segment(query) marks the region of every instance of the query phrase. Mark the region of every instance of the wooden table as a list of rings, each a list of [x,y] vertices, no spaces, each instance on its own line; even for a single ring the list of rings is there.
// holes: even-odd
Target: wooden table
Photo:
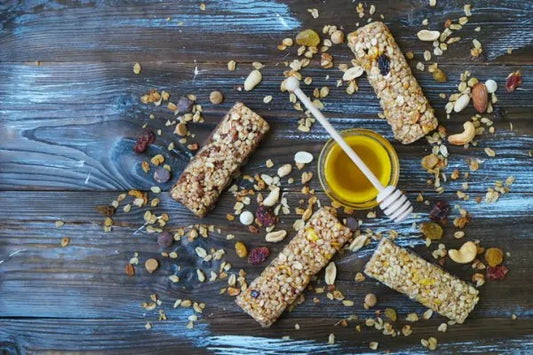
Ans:
[[[177,175],[189,159],[164,121],[175,117],[167,109],[142,104],[139,97],[151,88],[168,90],[174,98],[193,92],[204,109],[205,123],[189,125],[200,144],[234,102],[242,100],[272,123],[272,132],[242,171],[252,174],[275,171],[264,166],[269,157],[277,164],[291,162],[293,154],[301,149],[317,154],[328,136],[318,125],[307,135],[297,130],[299,114],[279,90],[286,61],[295,58],[296,48],[281,52],[276,47],[284,37],[293,37],[303,28],[335,24],[350,32],[359,20],[352,1],[309,2],[262,0],[207,1],[203,12],[199,2],[39,1],[7,1],[0,5],[0,237],[0,348],[6,354],[45,351],[106,351],[115,353],[188,352],[249,353],[311,353],[366,352],[370,341],[379,341],[379,351],[424,352],[419,339],[436,336],[440,352],[523,353],[533,351],[532,215],[533,205],[532,142],[532,3],[527,1],[472,1],[474,15],[459,33],[462,39],[436,60],[450,79],[445,83],[436,83],[428,72],[414,71],[442,124],[455,133],[474,112],[471,107],[447,120],[439,93],[453,93],[461,72],[468,69],[481,80],[494,79],[499,84],[497,106],[505,110],[505,117],[493,120],[497,133],[481,135],[475,148],[450,146],[448,177],[453,170],[468,171],[467,159],[482,159],[481,168],[469,176],[469,201],[458,200],[456,193],[464,179],[447,182],[441,195],[425,182],[430,176],[420,168],[420,159],[432,149],[424,139],[406,147],[394,141],[388,124],[378,117],[379,103],[366,79],[359,80],[359,92],[351,97],[334,84],[341,75],[337,69],[320,69],[317,57],[303,73],[315,79],[305,91],[325,85],[332,87],[323,109],[337,129],[360,127],[373,129],[393,141],[401,161],[400,185],[413,201],[419,192],[431,204],[417,203],[418,222],[426,220],[432,204],[441,198],[465,208],[474,216],[462,241],[452,238],[456,229],[448,222],[442,242],[451,249],[468,240],[479,240],[484,247],[500,247],[510,254],[504,262],[511,270],[504,281],[490,281],[480,288],[481,301],[464,325],[451,326],[445,334],[436,329],[445,319],[437,315],[413,324],[414,335],[391,338],[363,325],[360,334],[354,328],[375,313],[362,307],[363,296],[372,291],[379,299],[377,309],[395,308],[399,317],[394,327],[401,328],[408,312],[423,313],[424,307],[369,279],[357,284],[353,279],[368,259],[376,242],[356,253],[347,253],[334,259],[339,270],[337,286],[355,306],[349,307],[310,292],[306,301],[269,329],[262,329],[239,309],[228,294],[218,295],[226,281],[198,283],[193,272],[200,265],[190,245],[183,244],[176,262],[161,257],[154,235],[140,229],[145,209],[124,213],[118,210],[112,233],[102,231],[102,218],[94,206],[111,203],[119,193],[132,189],[148,190],[155,182],[140,167],[141,162],[157,153],[164,154]],[[415,39],[425,17],[432,29],[443,30],[443,21],[464,16],[461,1],[439,1],[434,9],[425,1],[376,1],[376,20],[382,13],[403,50],[415,53],[412,68],[431,45]],[[226,191],[213,212],[202,221],[222,230],[194,243],[227,250],[225,258],[236,271],[245,267],[251,281],[265,266],[252,267],[236,256],[228,232],[252,247],[264,245],[263,234],[253,234],[237,222],[228,222],[225,214],[231,211],[235,199]],[[171,228],[201,222],[163,193],[160,206],[152,211],[169,214]],[[433,258],[411,221],[397,226],[399,244],[410,245],[427,260]],[[147,154],[137,155],[131,149],[144,124],[163,131]],[[496,203],[476,203],[496,181],[513,175],[516,179],[511,190]],[[161,260],[161,268],[150,276],[140,264],[134,277],[125,276],[124,266],[137,251],[142,264],[149,256]],[[206,309],[193,329],[186,328],[191,309],[171,307],[177,298],[206,302]],[[237,91],[256,60],[264,63],[262,83],[252,92]],[[294,208],[302,197],[299,184],[282,184],[294,212],[282,219],[281,226],[290,230],[295,218]],[[394,226],[381,216],[368,220],[364,211],[354,214],[365,221],[362,227],[387,235]],[[522,89],[509,94],[503,89],[506,75],[519,68],[525,76]],[[156,292],[169,320],[158,322],[158,310],[146,311],[140,306]],[[469,281],[473,270],[446,260],[445,269]],[[336,64],[349,63],[351,53],[344,45],[331,48]],[[168,278],[178,263],[189,277],[174,285]],[[220,105],[209,104],[208,95],[214,88],[223,91],[226,100]],[[471,60],[472,38],[482,41],[482,59]],[[334,324],[354,313],[361,319],[345,328]],[[324,204],[329,203],[316,178],[310,184]],[[238,62],[237,70],[229,73],[225,64],[232,59]],[[313,20],[306,8],[317,8],[321,17]],[[142,74],[133,75],[133,63],[142,63]],[[492,147],[497,157],[489,158],[482,149]],[[69,247],[60,247],[63,236],[71,238]],[[336,344],[328,345],[328,334],[336,334]],[[282,243],[270,246],[274,255],[283,247]],[[175,153],[165,149],[170,142],[177,143]],[[265,95],[273,95],[271,104],[262,103]],[[322,300],[317,306],[311,300],[316,296]],[[56,221],[65,221],[65,226],[56,227]],[[324,285],[322,273],[316,285]],[[154,328],[145,330],[147,320]],[[316,170],[316,158],[309,170]]]

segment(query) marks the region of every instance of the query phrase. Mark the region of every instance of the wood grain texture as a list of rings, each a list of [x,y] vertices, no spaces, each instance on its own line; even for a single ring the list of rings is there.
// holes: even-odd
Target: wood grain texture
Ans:
[[[102,231],[103,217],[94,210],[95,205],[108,204],[122,191],[134,188],[147,190],[156,183],[140,167],[141,162],[161,152],[177,177],[192,155],[164,123],[175,116],[164,108],[140,103],[140,96],[152,88],[169,91],[175,103],[180,95],[194,93],[204,108],[205,123],[188,125],[196,142],[201,143],[235,101],[243,101],[271,123],[271,133],[243,169],[243,173],[274,173],[276,168],[267,169],[264,162],[270,158],[277,164],[291,162],[293,154],[302,149],[317,155],[328,136],[318,125],[307,135],[296,130],[299,114],[279,88],[286,62],[296,57],[296,47],[280,53],[275,45],[306,27],[320,30],[324,24],[336,24],[349,33],[360,20],[351,1],[310,2],[263,0],[208,1],[203,12],[198,1],[55,1],[35,0],[0,2],[0,236],[0,351],[10,354],[64,351],[120,353],[278,353],[366,353],[369,341],[379,341],[379,350],[403,353],[423,352],[419,339],[437,336],[441,353],[530,353],[533,347],[531,263],[533,212],[532,136],[533,8],[531,2],[472,0],[473,16],[458,34],[463,39],[435,60],[448,75],[448,83],[436,83],[428,72],[413,71],[442,123],[450,133],[461,130],[462,123],[474,114],[472,107],[446,120],[441,93],[454,93],[461,72],[468,70],[481,80],[494,79],[498,84],[498,106],[505,110],[505,118],[495,120],[496,134],[481,135],[477,148],[450,147],[448,175],[454,168],[468,172],[468,159],[478,158],[484,162],[469,178],[470,201],[460,201],[455,194],[463,180],[446,182],[444,194],[437,194],[426,181],[429,175],[420,168],[420,159],[432,149],[425,139],[407,146],[395,142],[388,124],[376,115],[382,109],[365,77],[359,81],[359,91],[351,97],[334,84],[343,75],[338,69],[322,70],[316,57],[302,73],[313,77],[313,83],[303,88],[309,95],[315,87],[330,86],[331,94],[323,100],[327,116],[337,129],[370,128],[390,139],[399,154],[401,169],[400,185],[412,200],[421,192],[429,204],[416,203],[417,222],[425,221],[433,203],[442,199],[467,209],[473,217],[462,240],[453,239],[454,228],[448,224],[442,241],[449,248],[459,247],[463,240],[481,240],[481,245],[499,247],[510,253],[504,258],[511,271],[503,282],[488,282],[480,289],[481,301],[464,325],[450,326],[445,334],[436,330],[445,319],[435,314],[430,320],[413,323],[414,335],[389,338],[363,325],[361,334],[353,328],[376,313],[361,307],[365,294],[372,291],[380,300],[376,309],[395,308],[399,317],[394,327],[401,328],[409,311],[420,314],[426,309],[370,279],[357,283],[352,280],[372,254],[375,241],[357,253],[346,252],[334,258],[338,268],[337,288],[356,304],[350,308],[309,291],[305,302],[286,314],[270,329],[263,329],[239,310],[230,296],[217,294],[226,281],[198,283],[195,269],[218,270],[219,263],[198,261],[193,248],[224,248],[233,273],[244,267],[250,282],[265,266],[252,267],[235,255],[229,232],[251,247],[265,245],[264,232],[254,235],[237,222],[228,222],[225,217],[236,200],[226,191],[213,212],[200,221],[164,193],[154,213],[169,212],[168,230],[202,222],[220,229],[207,237],[174,244],[179,257],[175,261],[161,257],[155,236],[142,228],[144,209],[116,213],[112,234]],[[444,21],[464,16],[462,1],[439,1],[434,9],[424,1],[373,1],[377,9],[374,20],[382,13],[403,51],[413,51],[412,69],[431,45],[415,39],[425,17],[431,29],[442,30]],[[387,236],[392,228],[401,234],[397,241],[431,261],[430,250],[410,221],[394,226],[377,211],[376,219],[367,219],[365,210],[354,214],[364,221],[362,227]],[[510,191],[495,204],[475,203],[495,182],[511,175],[517,178]],[[131,148],[144,123],[162,133],[146,154],[136,155]],[[193,330],[185,328],[192,310],[172,307],[177,297],[208,304]],[[238,91],[255,60],[264,63],[262,83],[251,92]],[[507,94],[503,88],[507,74],[520,68],[525,80],[520,90]],[[169,319],[158,322],[158,310],[146,311],[140,305],[156,292]],[[300,184],[282,182],[292,209],[303,197]],[[465,280],[470,280],[473,269],[447,261],[444,268]],[[331,48],[336,65],[350,62],[352,55],[345,45]],[[136,251],[140,254],[136,277],[125,276],[124,266]],[[472,61],[469,52],[474,37],[482,41],[483,57]],[[150,256],[162,262],[155,274],[149,275],[142,264]],[[208,103],[209,92],[216,89],[225,93],[222,106]],[[330,203],[315,176],[310,185],[324,205]],[[290,231],[297,215],[293,212],[283,218],[279,226]],[[361,319],[345,328],[334,324],[354,313]],[[237,71],[228,72],[226,61],[237,60]],[[273,258],[286,243],[270,245]],[[318,8],[320,17],[313,20],[306,8]],[[142,63],[141,76],[132,73],[134,62]],[[482,150],[489,146],[498,154],[490,159]],[[336,345],[326,344],[329,333],[336,333]],[[174,285],[167,276],[178,274],[182,280]],[[59,241],[66,236],[72,241],[63,249]],[[312,286],[324,285],[322,272]],[[271,104],[262,103],[265,95],[273,95]],[[166,148],[171,141],[177,145],[171,153]],[[316,160],[305,169],[316,172]],[[60,229],[55,226],[57,219],[66,222]],[[147,320],[153,324],[153,330],[145,330]],[[313,304],[312,297],[320,297],[321,303]],[[172,182],[160,186],[167,192]],[[451,219],[459,214],[454,208]]]

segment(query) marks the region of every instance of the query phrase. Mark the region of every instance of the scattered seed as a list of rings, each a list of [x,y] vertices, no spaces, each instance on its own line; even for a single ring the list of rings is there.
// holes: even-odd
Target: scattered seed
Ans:
[[[252,71],[251,71],[244,83],[244,87],[245,91],[249,91],[256,87],[262,80],[262,75],[260,71],[256,69]]]
[[[372,293],[370,293],[365,296],[364,303],[367,307],[373,307],[377,304],[377,300],[376,296]]]
[[[333,285],[335,282],[336,277],[337,273],[337,269],[335,264],[334,262],[330,262],[326,268],[325,273],[325,281],[327,285]]]
[[[254,218],[253,214],[249,211],[244,211],[239,215],[239,219],[240,221],[243,225],[250,225],[253,223],[254,219]]]
[[[63,237],[61,240],[61,246],[64,247],[68,246],[70,242],[70,238],[66,237]]]
[[[139,64],[138,62],[134,64],[133,69],[134,74],[138,75],[139,74],[140,74],[142,69],[140,63]]]
[[[265,237],[265,240],[268,242],[279,242],[283,240],[286,236],[287,235],[287,231],[285,230],[279,230],[279,231],[267,233]]]
[[[222,93],[219,91],[212,91],[210,94],[209,99],[212,104],[220,104],[224,101],[224,97]]]
[[[159,266],[159,262],[156,260],[158,259],[150,258],[146,260],[145,265],[146,270],[150,273],[151,273],[155,272],[158,268]]]
[[[344,72],[342,79],[345,81],[349,81],[355,79],[359,77],[363,74],[364,70],[362,67],[358,66],[353,66]]]

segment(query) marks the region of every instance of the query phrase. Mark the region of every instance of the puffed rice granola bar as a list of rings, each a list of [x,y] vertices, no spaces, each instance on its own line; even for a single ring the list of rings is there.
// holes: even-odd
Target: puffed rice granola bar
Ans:
[[[369,276],[374,278],[391,288],[408,296],[434,311],[459,323],[463,323],[475,306],[479,299],[477,289],[448,273],[436,265],[430,263],[405,249],[398,246],[389,240],[385,238],[382,239],[369,262],[366,264],[364,272]]]
[[[379,99],[387,121],[391,125],[396,139],[405,144],[412,143],[436,128],[438,124],[432,108],[424,95],[405,58],[389,30],[383,22],[373,22],[348,35],[348,45],[355,55],[356,62],[365,70],[368,80],[373,87]]]
[[[262,118],[242,103],[237,102],[226,115],[213,132],[207,142],[189,163],[170,192],[172,198],[182,203],[197,216],[202,217],[214,206],[221,193],[230,183],[234,175],[255,149],[269,129],[269,124]]]
[[[275,322],[287,307],[293,303],[304,290],[310,281],[312,276],[318,273],[351,236],[351,230],[340,223],[336,217],[334,210],[324,207],[317,211],[291,241],[263,272],[235,300],[238,305],[264,327],[268,327]]]

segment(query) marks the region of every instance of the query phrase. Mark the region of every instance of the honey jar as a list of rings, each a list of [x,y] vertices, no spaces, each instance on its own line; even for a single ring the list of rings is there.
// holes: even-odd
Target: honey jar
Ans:
[[[334,140],[330,139],[325,144],[320,154],[318,164],[318,173],[321,185],[328,197],[346,207],[356,209],[369,209],[378,205],[376,198],[378,194],[377,190]],[[340,132],[344,139],[366,164],[379,180],[383,186],[396,185],[399,178],[399,163],[397,154],[393,147],[384,137],[373,131],[359,128],[351,129]]]

